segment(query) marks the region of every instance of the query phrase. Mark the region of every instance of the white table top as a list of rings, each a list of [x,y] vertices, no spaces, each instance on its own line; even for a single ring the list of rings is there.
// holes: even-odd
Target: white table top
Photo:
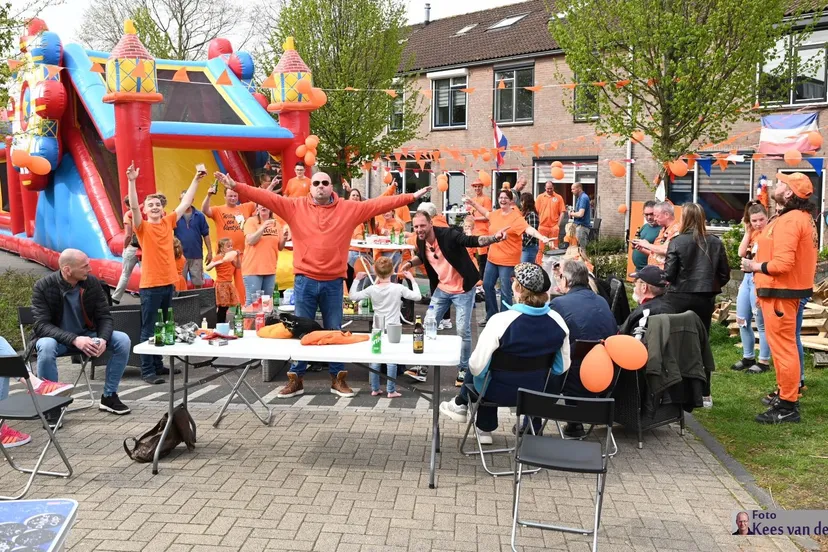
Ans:
[[[383,251],[402,250],[415,250],[414,246],[408,244],[404,244],[376,243],[368,241],[356,240],[351,240],[351,247],[357,248],[372,249]]]
[[[176,343],[170,346],[157,347],[146,342],[134,346],[133,352],[137,354],[189,357],[216,357],[238,359],[286,360],[290,359],[321,362],[392,363],[412,365],[417,364],[432,366],[453,366],[458,364],[460,359],[461,337],[438,335],[436,340],[426,340],[423,354],[413,354],[413,335],[404,333],[399,344],[390,344],[384,334],[381,354],[372,354],[370,341],[344,345],[304,346],[296,339],[273,339],[259,338],[253,330],[245,330],[245,338],[230,340],[226,346],[214,346],[198,338],[193,344]]]

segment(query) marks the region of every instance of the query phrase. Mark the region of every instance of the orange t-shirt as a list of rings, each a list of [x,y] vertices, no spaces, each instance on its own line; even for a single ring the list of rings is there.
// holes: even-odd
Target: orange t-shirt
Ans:
[[[186,263],[186,259],[183,255],[179,258],[175,258],[176,268],[178,275],[178,281],[176,285],[176,291],[182,291],[187,290],[187,281],[183,274],[183,270]]]
[[[252,202],[248,202],[233,207],[229,207],[225,205],[211,207],[211,217],[214,221],[216,226],[216,241],[225,238],[230,238],[233,243],[233,248],[239,251],[243,251],[245,246],[244,234],[242,228],[244,223],[256,210],[256,205]]]
[[[277,221],[274,225],[264,231],[259,241],[255,244],[246,244],[242,261],[242,272],[243,276],[256,275],[272,275],[276,273],[279,251],[278,247],[282,229]],[[263,224],[255,216],[247,219],[244,225],[244,232],[245,236],[256,233]]]
[[[489,235],[490,222],[486,220],[474,220],[474,228],[473,235],[478,236]],[[484,209],[488,211],[492,211],[492,202],[491,198],[485,195],[477,196],[472,198],[475,203],[476,203]],[[467,209],[473,216],[477,217],[481,216],[478,212],[471,207],[467,207]]]
[[[493,234],[502,229],[508,227],[507,238],[503,241],[489,245],[488,261],[501,266],[514,266],[519,263],[522,250],[522,234],[529,227],[519,209],[513,208],[508,215],[504,215],[502,209],[498,209],[489,213],[490,233]]]
[[[215,266],[216,276],[216,283],[232,283],[233,281],[236,268],[232,262],[224,262]],[[216,255],[213,260],[215,262],[223,260],[224,255]]]
[[[178,284],[180,272],[176,268],[176,263],[173,246],[173,232],[178,218],[174,212],[162,218],[160,222],[156,224],[144,221],[134,229],[143,251],[141,273],[139,288],[143,289]]]
[[[307,177],[292,177],[287,183],[282,192],[285,197],[302,197],[308,194],[310,190],[311,180]]]
[[[396,217],[400,219],[404,223],[412,222],[411,216],[409,208],[406,204],[405,206],[399,207],[394,210]],[[386,189],[380,196],[391,196],[395,195],[396,188],[396,184],[390,184]],[[379,219],[383,217],[380,215],[377,220],[379,223]]]
[[[395,218],[388,220],[383,217],[379,217],[378,226],[378,230],[381,232],[386,230],[390,232],[393,228],[395,234],[404,231],[404,226],[400,221]]]
[[[537,197],[536,202],[536,209],[540,217],[539,226],[546,228],[554,228],[558,226],[561,215],[566,209],[566,205],[564,199],[558,194],[554,192],[551,196],[544,192]]]
[[[455,294],[464,292],[463,285],[463,279],[459,272],[451,266],[441,251],[436,239],[432,245],[426,242],[425,247],[426,257],[430,264],[437,274],[438,278],[438,283],[437,287],[446,293]]]

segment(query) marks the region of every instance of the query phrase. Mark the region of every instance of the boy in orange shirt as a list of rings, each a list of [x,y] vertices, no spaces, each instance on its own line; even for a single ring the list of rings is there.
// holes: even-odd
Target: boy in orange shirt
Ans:
[[[129,201],[135,231],[142,250],[142,267],[139,287],[142,313],[141,342],[147,341],[153,334],[157,311],[161,308],[165,317],[171,304],[174,289],[179,280],[173,248],[173,232],[177,222],[191,205],[200,181],[206,176],[206,172],[197,172],[180,203],[173,213],[164,216],[162,201],[157,194],[150,194],[144,199],[143,210],[147,217],[145,222],[142,217],[136,186],[139,170],[132,162],[127,171]],[[162,356],[150,355],[142,355],[141,362],[142,379],[149,384],[160,384],[166,381],[159,376],[169,374],[169,370],[162,365]]]
[[[295,169],[296,176],[288,180],[287,184],[282,188],[282,194],[287,197],[297,198],[307,196],[310,190],[311,182],[309,178],[305,176],[306,168],[303,162],[296,162]]]

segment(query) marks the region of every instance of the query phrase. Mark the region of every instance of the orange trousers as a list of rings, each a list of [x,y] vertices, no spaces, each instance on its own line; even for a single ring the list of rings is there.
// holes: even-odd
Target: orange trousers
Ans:
[[[800,368],[799,355],[796,340],[796,323],[800,300],[796,298],[772,298],[758,297],[757,300],[764,316],[766,338],[770,347],[775,367],[777,382],[780,392],[779,396],[784,401],[797,402],[800,379]]]
[[[554,238],[554,242],[550,245],[553,247],[557,247],[558,230],[558,226],[557,224],[553,226],[539,226],[538,230],[543,236],[548,237]],[[538,245],[539,247],[538,253],[536,257],[536,264],[542,266],[544,246],[542,243]]]

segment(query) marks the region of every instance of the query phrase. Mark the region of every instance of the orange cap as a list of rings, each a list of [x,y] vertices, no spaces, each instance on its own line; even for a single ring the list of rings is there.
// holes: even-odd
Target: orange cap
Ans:
[[[777,173],[777,179],[786,184],[796,196],[805,199],[809,198],[813,193],[813,185],[810,179],[805,174],[798,172],[789,174]]]
[[[484,185],[482,181],[478,179],[477,179],[471,183],[472,188],[473,187],[477,187],[478,186],[483,187]]]

